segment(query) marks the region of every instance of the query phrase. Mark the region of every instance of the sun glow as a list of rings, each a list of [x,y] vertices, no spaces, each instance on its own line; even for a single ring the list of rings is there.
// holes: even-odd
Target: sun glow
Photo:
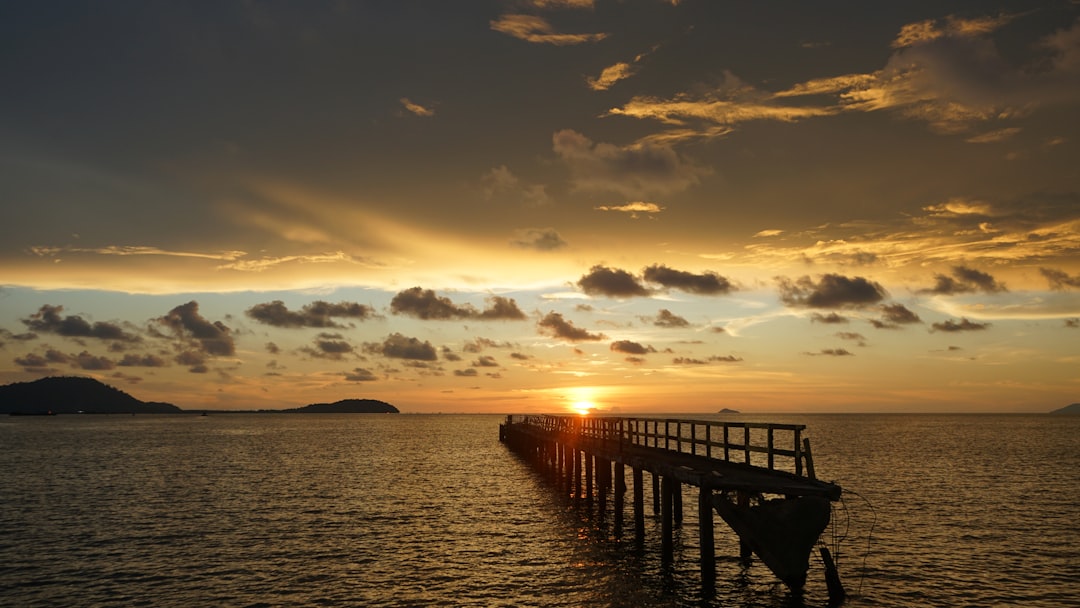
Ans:
[[[571,405],[571,409],[578,414],[583,416],[588,415],[593,412],[596,408],[595,404],[593,402],[584,400],[575,402]]]

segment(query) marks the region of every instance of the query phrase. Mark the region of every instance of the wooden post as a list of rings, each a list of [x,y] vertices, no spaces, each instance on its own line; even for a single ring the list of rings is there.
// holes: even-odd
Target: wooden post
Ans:
[[[740,559],[744,566],[748,567],[750,565],[752,558],[752,550],[749,545],[744,542],[740,536]],[[736,494],[737,506],[743,509],[749,508],[749,495],[742,491],[737,491]]]
[[[660,479],[657,473],[650,471],[652,479],[653,499],[653,515],[655,516],[661,513],[660,498]]]
[[[829,599],[829,605],[834,606],[838,605],[844,601],[846,594],[830,552],[826,547],[822,546],[819,549],[825,568],[825,573]]]
[[[599,501],[599,511],[602,518],[607,506],[607,496],[610,486],[611,468],[611,464],[608,460],[596,457],[596,467],[597,487],[596,491]]]
[[[593,456],[591,453],[585,452],[585,485],[584,489],[585,497],[590,503],[593,496],[593,465],[594,467]]]
[[[673,522],[676,527],[681,526],[683,519],[683,512],[682,489],[681,484],[678,480],[672,479],[672,488]]]
[[[700,561],[702,582],[704,586],[710,587],[714,584],[716,574],[715,545],[713,521],[712,491],[704,486],[700,486],[698,505],[699,533]]]
[[[580,498],[582,490],[581,479],[581,460],[583,456],[582,452],[575,447],[573,450],[573,478],[574,494],[575,498]]]
[[[633,469],[633,482],[634,488],[633,505],[634,517],[635,539],[636,543],[640,546],[644,544],[644,501],[643,470],[639,467],[635,466]]]
[[[661,560],[664,565],[670,564],[673,560],[674,549],[673,534],[673,496],[672,479],[668,476],[663,476],[661,480],[661,529],[662,533],[661,546]]]
[[[613,509],[614,523],[614,535],[617,539],[622,536],[622,529],[624,505],[624,496],[626,489],[624,464],[621,461],[614,464],[615,469],[614,478],[614,505]]]
[[[803,441],[804,449],[804,456],[806,463],[806,468],[807,476],[811,479],[816,479],[816,478],[810,445],[809,438],[805,438]]]

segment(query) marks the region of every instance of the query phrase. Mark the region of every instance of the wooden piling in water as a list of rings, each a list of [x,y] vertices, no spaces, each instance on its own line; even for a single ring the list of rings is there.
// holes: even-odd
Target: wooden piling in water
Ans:
[[[660,517],[660,559],[666,567],[675,561],[675,530],[683,524],[683,485],[698,487],[698,527],[702,584],[710,589],[716,574],[713,509],[740,537],[740,555],[749,567],[751,551],[795,592],[804,585],[809,551],[829,520],[829,502],[840,499],[840,486],[816,480],[808,439],[801,436],[802,425],[620,418],[593,418],[545,416],[510,417],[500,428],[500,440],[551,475],[554,484],[591,506],[594,494],[598,497],[600,526],[607,511],[608,492],[612,492],[615,537],[622,536],[627,464],[632,468],[634,535],[636,546],[644,548],[645,470],[649,471],[653,488],[653,515]],[[831,601],[844,594],[837,571],[827,552],[822,552]],[[788,449],[776,434],[789,432],[793,438]],[[756,497],[756,506],[751,506],[751,496]]]

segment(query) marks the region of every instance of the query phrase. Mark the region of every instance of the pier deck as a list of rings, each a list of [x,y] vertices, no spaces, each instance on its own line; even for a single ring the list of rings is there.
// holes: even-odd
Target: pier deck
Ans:
[[[800,591],[805,581],[809,554],[830,519],[829,502],[839,500],[842,490],[838,485],[816,479],[809,441],[801,437],[804,425],[647,418],[542,415],[538,416],[509,416],[500,427],[500,439],[511,448],[554,474],[572,495],[591,501],[595,496],[605,510],[609,491],[614,501],[615,535],[621,535],[623,503],[627,487],[625,467],[632,469],[634,532],[639,544],[644,537],[644,472],[651,474],[653,513],[660,516],[662,526],[661,559],[671,561],[673,550],[672,529],[682,521],[682,484],[699,488],[698,505],[702,582],[711,587],[715,577],[713,510],[738,534],[744,561],[754,552],[789,588]],[[844,595],[827,549],[820,546],[831,598],[838,601]]]

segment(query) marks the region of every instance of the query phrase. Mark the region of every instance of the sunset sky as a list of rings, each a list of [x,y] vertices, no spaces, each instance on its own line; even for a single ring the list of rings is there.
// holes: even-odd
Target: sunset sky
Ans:
[[[0,384],[56,375],[89,375],[146,400],[168,401],[186,409],[275,409],[348,398],[382,398],[406,412],[563,412],[588,405],[604,413],[781,412],[1043,412],[1080,400],[1080,2],[737,2],[698,0],[175,2],[134,0],[103,2],[3,2],[0,11]]]

